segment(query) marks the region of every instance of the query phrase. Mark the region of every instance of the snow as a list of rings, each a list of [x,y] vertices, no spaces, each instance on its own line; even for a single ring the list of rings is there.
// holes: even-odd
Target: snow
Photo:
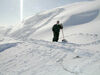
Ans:
[[[96,1],[88,1],[84,2],[81,2],[75,3],[60,7],[56,8],[54,8],[54,9],[39,13],[26,19],[20,24],[19,25],[20,28],[17,31],[15,28],[19,28],[17,27],[13,28],[9,34],[11,36],[16,38],[17,37],[19,39],[36,39],[40,40],[40,39],[42,40],[51,41],[53,36],[52,35],[52,29],[51,31],[52,26],[56,23],[57,19],[58,21],[59,19],[64,26],[64,31],[65,35],[69,35],[70,32],[70,34],[72,33],[73,35],[75,30],[75,33],[80,33],[78,32],[85,33],[90,33],[92,31],[89,29],[93,29],[94,27],[98,28],[97,31],[98,29],[97,33],[99,30],[99,28],[100,26],[96,24],[100,24],[99,19],[100,19],[99,14],[100,16],[100,7],[99,9],[100,5],[99,2],[100,4],[100,2]],[[59,37],[62,38],[62,35]],[[96,26],[94,25],[95,23],[96,25]],[[44,36],[47,35],[49,36]],[[70,40],[69,38],[68,40]],[[73,28],[74,27],[76,28]],[[84,27],[86,28],[83,28]]]
[[[100,75],[100,1],[98,0],[93,0],[91,1],[78,2],[64,6],[59,7],[46,11],[37,14],[26,19],[22,22],[11,28],[0,27],[0,75]],[[63,43],[61,42],[62,38],[62,34],[60,32],[60,35],[59,42],[51,42],[52,40],[52,32],[51,27],[55,24],[57,20],[60,20],[62,24],[63,22],[64,28],[64,33],[65,37],[68,41],[68,43]]]
[[[9,48],[16,46],[16,43],[8,43],[4,44],[1,44],[0,47],[0,52],[1,52]]]
[[[33,75],[46,75],[44,74],[53,75],[67,75],[65,74],[72,75],[76,74],[81,75],[83,74],[88,75],[93,75],[92,72],[97,74],[94,75],[99,75],[100,73],[100,62],[100,51],[98,50],[94,50],[87,48],[93,46],[93,44],[92,43],[88,45],[81,44],[67,43],[69,44],[55,43],[39,40],[27,40],[26,42],[22,42],[16,43],[15,47],[13,47],[13,46],[5,51],[0,53],[0,57],[3,57],[1,58],[0,59],[0,74],[3,75],[7,74],[10,75],[28,75],[26,74]],[[100,40],[99,43],[96,44],[91,48],[95,48],[98,44],[100,49]],[[91,67],[94,69],[91,69],[94,71],[89,71]],[[80,56],[80,58],[75,58],[76,56]],[[95,68],[93,68],[93,67],[97,67]],[[6,43],[5,46],[7,45]],[[10,46],[10,43],[9,44]]]

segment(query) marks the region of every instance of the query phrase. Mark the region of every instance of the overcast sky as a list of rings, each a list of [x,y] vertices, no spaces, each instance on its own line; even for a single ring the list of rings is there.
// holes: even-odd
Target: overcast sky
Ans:
[[[32,15],[39,12],[50,9],[61,6],[66,5],[70,3],[81,1],[87,1],[85,0],[24,0],[24,18]],[[15,24],[19,22],[20,22],[20,0],[0,0],[0,25],[8,25]]]

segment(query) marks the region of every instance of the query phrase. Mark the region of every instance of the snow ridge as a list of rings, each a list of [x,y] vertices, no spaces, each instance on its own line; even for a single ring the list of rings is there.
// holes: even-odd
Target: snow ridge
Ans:
[[[68,74],[68,75],[79,74],[79,75],[84,74],[85,66],[90,65],[94,63],[94,64],[100,60],[100,56],[99,58],[100,52],[96,51],[91,52],[91,50],[89,49],[84,49],[90,47],[88,46],[87,45],[82,48],[83,47],[72,45],[74,44],[69,44],[55,43],[44,41],[28,40],[30,41],[17,43],[16,47],[8,48],[8,50],[4,51],[0,54],[0,57],[4,57],[1,59],[0,60],[0,68],[1,66],[0,73],[2,75],[7,74],[11,75],[15,74],[16,75],[26,75],[28,74],[33,75],[31,74],[38,75],[44,75],[45,73],[52,74],[56,75],[56,73],[58,74],[62,74],[61,73],[65,75]],[[77,59],[73,58],[77,56],[80,56],[80,58],[75,58]],[[9,55],[9,52],[13,52],[11,53]],[[97,45],[100,45],[100,41],[99,44]],[[84,62],[82,61],[85,60]],[[71,64],[70,62],[71,60]],[[15,52],[17,53],[14,53]]]
[[[91,1],[81,2],[75,3],[65,6],[60,7],[37,14],[28,18],[25,20],[20,24],[11,29],[12,28],[10,28],[5,31],[2,27],[0,31],[3,31],[3,33],[0,33],[0,75],[100,75],[100,25],[100,4],[99,0],[93,0]],[[63,23],[64,27],[64,31],[65,37],[68,41],[68,43],[63,43],[61,42],[62,38],[61,34],[59,42],[50,42],[52,37],[52,33],[51,29],[54,24],[57,20],[59,20]]]

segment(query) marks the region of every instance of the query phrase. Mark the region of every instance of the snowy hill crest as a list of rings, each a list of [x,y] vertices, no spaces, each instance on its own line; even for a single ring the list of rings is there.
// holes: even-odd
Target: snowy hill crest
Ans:
[[[91,1],[89,2],[83,2],[75,3],[68,5],[56,8],[48,11],[42,12],[31,17],[23,21],[21,25],[23,25],[23,27],[14,32],[13,33],[14,28],[11,32],[10,35],[14,37],[17,37],[19,39],[30,39],[28,38],[39,39],[44,40],[51,41],[52,33],[51,29],[54,24],[55,24],[57,20],[60,20],[62,24],[63,22],[64,27],[64,31],[67,32],[69,31],[68,28],[72,26],[76,26],[80,25],[80,26],[84,24],[85,25],[92,22],[97,18],[100,13],[99,3],[98,3],[95,1]],[[48,34],[49,34],[48,36],[44,36]],[[67,35],[66,33],[64,34]],[[73,33],[72,31],[71,33]]]
[[[11,29],[12,28],[8,28],[6,32],[3,28],[0,30],[4,32],[0,34],[0,75],[100,75],[100,7],[99,0],[91,0],[93,1],[88,1],[75,3],[68,5],[60,7],[37,14],[28,18],[25,20],[20,24]],[[62,39],[62,34],[60,35],[59,42],[51,42],[52,38],[52,33],[51,29],[54,24],[55,24],[57,20],[60,20],[62,24],[63,22],[64,27],[64,31],[65,37],[68,41],[68,43],[64,43],[60,42]]]

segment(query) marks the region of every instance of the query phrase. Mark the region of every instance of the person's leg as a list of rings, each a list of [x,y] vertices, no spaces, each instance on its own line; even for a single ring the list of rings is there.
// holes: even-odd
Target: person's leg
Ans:
[[[56,42],[56,34],[57,33],[53,32],[53,40],[51,41]]]
[[[53,38],[53,42],[58,42],[59,38],[59,33],[57,33],[53,32],[53,36],[54,36]]]
[[[58,33],[54,32],[53,35],[54,33],[53,42],[58,42]]]
[[[59,33],[56,33],[56,42],[58,42],[59,38]]]

